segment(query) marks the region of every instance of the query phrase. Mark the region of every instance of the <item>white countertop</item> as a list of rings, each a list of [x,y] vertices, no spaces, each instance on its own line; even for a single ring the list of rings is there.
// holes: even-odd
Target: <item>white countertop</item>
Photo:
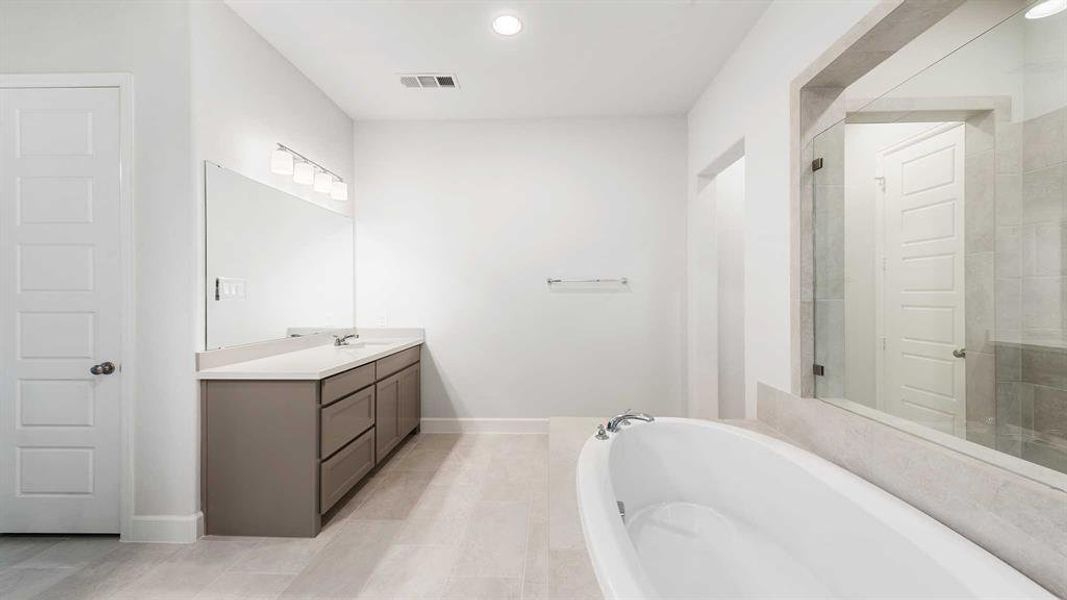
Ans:
[[[422,344],[424,340],[420,337],[389,338],[370,338],[354,341],[349,346],[336,346],[329,344],[221,366],[203,369],[196,373],[199,380],[318,380],[377,360],[400,351]]]

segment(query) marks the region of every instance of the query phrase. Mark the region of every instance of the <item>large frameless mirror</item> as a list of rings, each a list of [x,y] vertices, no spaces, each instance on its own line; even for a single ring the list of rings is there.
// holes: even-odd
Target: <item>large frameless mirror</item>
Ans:
[[[885,413],[1067,474],[1067,193],[1065,189],[1067,98],[1067,11],[1035,21],[1017,14],[883,96],[852,112],[813,140],[814,157],[823,159],[823,167],[813,172],[814,294],[816,397]]]
[[[310,202],[211,163],[206,163],[206,349],[213,349],[353,326],[354,253],[353,223],[350,216]]]

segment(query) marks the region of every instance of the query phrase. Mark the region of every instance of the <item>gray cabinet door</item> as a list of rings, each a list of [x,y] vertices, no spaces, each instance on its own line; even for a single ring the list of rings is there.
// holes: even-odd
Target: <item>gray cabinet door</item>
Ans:
[[[399,433],[402,437],[413,431],[419,424],[421,415],[420,404],[420,364],[417,363],[401,371],[398,375],[398,423]]]
[[[380,463],[386,456],[399,442],[402,436],[399,425],[399,374],[381,381],[376,385],[376,413],[375,420],[376,436],[377,462]]]

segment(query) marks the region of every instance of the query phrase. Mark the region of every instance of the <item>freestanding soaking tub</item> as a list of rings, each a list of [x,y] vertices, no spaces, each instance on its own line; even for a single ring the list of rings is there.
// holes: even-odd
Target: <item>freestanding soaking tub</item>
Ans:
[[[605,440],[590,438],[580,454],[577,476],[579,507],[585,537],[600,586],[607,598],[771,598],[775,597],[916,598],[1053,598],[1048,592],[983,549],[899,499],[830,462],[781,441],[734,426],[699,420],[664,418],[651,423],[636,423]]]

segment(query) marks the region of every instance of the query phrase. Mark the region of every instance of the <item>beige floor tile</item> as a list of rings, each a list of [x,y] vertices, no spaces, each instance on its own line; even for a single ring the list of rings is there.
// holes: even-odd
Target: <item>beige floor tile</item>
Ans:
[[[288,586],[281,597],[302,599],[323,598],[355,598],[367,581],[401,527],[402,522],[393,520],[354,520],[347,523],[337,535]]]
[[[423,471],[434,472],[450,458],[452,450],[448,447],[437,448],[433,447],[423,447],[420,445],[409,452],[396,463],[396,470],[419,471]]]
[[[549,551],[548,443],[546,436],[420,434],[401,446],[387,464],[332,513],[316,539],[226,537],[206,539],[192,545],[124,544],[112,539],[9,536],[0,537],[0,599],[34,596],[36,600],[105,599],[138,599],[285,598],[296,599],[375,597],[382,598],[539,598],[571,593],[586,598],[589,582],[588,559],[574,567],[568,561],[579,556]]]
[[[547,470],[538,471],[512,465],[506,466],[502,465],[498,468],[490,468],[480,489],[480,500],[485,501],[522,501],[531,502],[535,494],[544,490],[547,485]]]
[[[427,434],[423,433],[413,437],[413,441],[420,448],[449,449],[470,442],[470,436],[465,436],[462,434]]]
[[[15,565],[35,555],[40,553],[64,540],[64,537],[46,536],[2,535],[0,539],[0,568]]]
[[[531,519],[528,531],[524,571],[524,581],[529,582],[547,582],[549,574],[548,541],[548,524],[543,521]]]
[[[461,542],[469,521],[469,517],[465,515],[431,518],[410,518],[406,520],[396,539],[396,543],[408,545],[432,545],[457,547]]]
[[[583,446],[588,439],[596,424],[596,419],[578,418],[553,418],[550,422],[550,437],[548,457],[549,481],[548,489],[549,497],[549,538],[550,548],[554,550],[573,549],[584,549],[585,545],[576,500],[576,474],[577,458]]]
[[[68,539],[53,545],[16,565],[17,567],[44,568],[76,568],[81,567],[105,557],[110,553],[118,549],[121,544],[116,536],[87,536]]]
[[[291,574],[235,572],[231,571],[223,574],[210,584],[194,598],[198,600],[273,600],[279,597],[283,591],[296,576]]]
[[[432,474],[431,485],[440,486],[457,486],[480,487],[485,480],[488,469],[488,460],[469,460],[457,457],[451,457]]]
[[[550,497],[548,491],[547,484],[540,489],[534,490],[531,496],[531,512],[530,516],[531,520],[547,522],[549,518],[550,506]]]
[[[603,598],[596,579],[586,549],[577,550],[549,550],[548,598],[573,600],[571,599],[592,600]]]
[[[180,550],[166,561],[150,570],[137,580],[117,592],[114,597],[144,599],[164,599],[187,600],[194,597],[220,575],[242,559],[244,555],[254,546],[255,541],[202,540]]]
[[[354,510],[350,519],[379,520],[404,519],[417,503],[432,478],[432,473],[412,471],[399,471],[384,475],[371,492],[366,501]]]
[[[430,484],[423,492],[416,504],[409,513],[408,518],[424,519],[429,518],[458,517],[470,515],[478,501],[481,486],[460,484],[446,485]]]
[[[7,568],[0,571],[0,597],[4,600],[21,600],[31,598],[74,573],[76,569],[70,568],[50,568],[46,569],[24,568]]]
[[[499,578],[455,578],[448,581],[443,597],[449,599],[492,600],[518,600],[522,594],[522,585],[520,579]]]
[[[529,502],[481,502],[475,506],[459,551],[459,557],[453,575],[457,577],[485,577],[518,578],[522,576],[526,548],[529,507]]]
[[[73,598],[86,599],[109,598],[122,595],[124,590],[132,585],[148,572],[179,552],[184,546],[172,544],[154,544],[122,543],[116,550],[78,570],[70,576],[49,587],[37,596],[34,600],[67,600]]]
[[[548,598],[548,584],[547,580],[524,580],[523,582],[521,599],[526,600],[542,600]]]
[[[379,563],[359,595],[360,598],[386,598],[391,599],[438,598],[443,594],[456,557],[455,549],[439,546],[425,546],[393,545]]]
[[[241,572],[284,574],[297,574],[309,565],[313,558],[329,544],[333,536],[321,535],[316,538],[270,538],[257,541],[230,570]]]

